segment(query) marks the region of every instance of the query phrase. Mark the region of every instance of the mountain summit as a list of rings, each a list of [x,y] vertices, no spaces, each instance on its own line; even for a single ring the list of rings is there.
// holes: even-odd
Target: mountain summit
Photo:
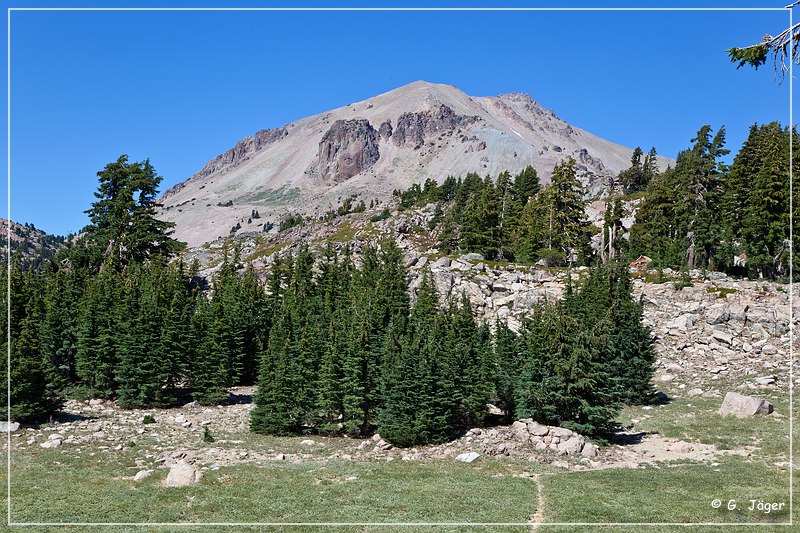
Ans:
[[[525,94],[513,93],[490,97],[471,97],[454,86],[417,81],[372,98],[245,137],[229,150],[211,160],[192,177],[166,191],[161,200],[164,205],[161,218],[177,223],[175,237],[195,246],[229,234],[231,228],[257,211],[264,221],[276,222],[289,213],[319,216],[342,203],[347,196],[368,202],[374,199],[386,200],[394,189],[404,189],[430,178],[440,182],[449,175],[460,176],[473,172],[494,177],[502,171],[518,172],[530,164],[546,183],[555,164],[568,156],[576,159],[582,180],[595,193],[602,185],[602,178],[615,175],[629,166],[632,150],[605,140],[568,124]]]

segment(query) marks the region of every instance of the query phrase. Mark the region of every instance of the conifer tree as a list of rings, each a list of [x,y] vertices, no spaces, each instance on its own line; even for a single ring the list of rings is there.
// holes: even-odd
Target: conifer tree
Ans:
[[[193,399],[202,405],[212,405],[220,403],[226,399],[228,395],[225,388],[228,382],[228,371],[226,359],[224,323],[220,314],[220,307],[213,307],[208,303],[203,295],[196,295],[195,312],[192,318],[192,348],[190,371],[190,381]]]
[[[521,341],[525,363],[517,383],[517,417],[531,417],[543,424],[558,425],[589,435],[602,433],[610,429],[614,417],[619,407],[601,385],[601,381],[604,377],[599,359],[599,348],[603,343],[581,327],[577,320],[565,313],[561,306],[544,304],[538,307],[531,319],[526,322]]]
[[[515,384],[515,377],[523,364],[519,354],[518,338],[516,334],[509,329],[505,321],[497,320],[495,324],[495,330],[493,338],[494,359],[496,362],[494,380],[494,388],[498,406],[504,411],[506,421],[509,422],[513,420],[516,411]]]
[[[77,381],[76,362],[78,318],[83,281],[73,272],[58,270],[47,275],[44,290],[43,313],[39,335],[41,351],[49,381],[56,390],[61,390]]]
[[[97,200],[87,212],[92,223],[86,228],[88,240],[108,259],[119,268],[130,262],[142,262],[149,257],[159,255],[168,256],[181,250],[185,246],[168,236],[174,224],[156,219],[158,186],[162,179],[148,160],[129,163],[127,155],[122,155],[114,162],[109,164],[97,174],[99,178],[99,186],[95,196]]]
[[[735,180],[747,180],[747,195],[744,207],[739,209],[744,215],[739,224],[742,247],[746,257],[748,273],[755,277],[773,278],[788,275],[789,253],[789,158],[789,130],[775,122],[762,126],[755,132],[750,132],[754,142],[748,137],[747,150],[742,158],[737,156],[731,171]],[[797,140],[796,132],[792,132],[795,144]],[[756,154],[748,154],[753,147]]]
[[[292,325],[290,302],[287,302],[276,317],[270,336],[266,352],[262,354],[257,394],[254,399],[256,406],[251,413],[251,428],[254,432],[278,435],[290,435],[299,433],[303,424],[302,398],[297,397],[300,378],[297,357],[297,340]]]
[[[0,268],[0,275],[10,280],[10,294],[3,290],[0,300],[9,313],[2,313],[2,325],[10,327],[11,337],[9,346],[7,337],[3,334],[0,346],[9,356],[11,367],[7,368],[7,357],[1,357],[0,368],[10,381],[11,394],[10,402],[6,386],[0,388],[0,416],[14,421],[25,422],[37,422],[45,419],[57,409],[60,403],[47,379],[39,348],[38,333],[41,310],[38,282],[31,273],[23,273],[19,259],[14,257],[10,274],[5,267]],[[7,409],[8,402],[11,406],[10,414]]]
[[[120,325],[119,277],[109,268],[105,267],[90,282],[81,304],[80,323],[78,330],[76,361],[76,372],[79,378],[97,394],[102,397],[110,397],[116,388],[115,371],[118,360]]]

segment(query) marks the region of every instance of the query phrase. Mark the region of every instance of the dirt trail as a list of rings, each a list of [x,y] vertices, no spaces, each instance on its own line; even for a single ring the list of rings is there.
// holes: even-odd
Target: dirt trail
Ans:
[[[530,520],[531,524],[531,531],[537,531],[542,523],[544,518],[544,499],[542,485],[540,479],[541,474],[533,474],[531,478],[537,486],[537,507],[536,511],[532,516]]]

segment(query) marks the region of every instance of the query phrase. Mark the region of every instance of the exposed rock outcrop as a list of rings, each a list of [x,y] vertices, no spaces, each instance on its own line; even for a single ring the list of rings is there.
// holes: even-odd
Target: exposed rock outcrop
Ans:
[[[253,136],[249,136],[237,142],[235,146],[209,161],[204,167],[188,180],[177,184],[164,192],[162,198],[167,198],[178,192],[190,181],[199,179],[220,171],[238,166],[243,162],[251,159],[254,154],[266,146],[283,138],[288,134],[286,127],[281,128],[260,130]]]
[[[380,137],[388,140],[393,135],[393,129],[392,124],[390,120],[385,120],[380,126],[379,131]]]
[[[378,147],[378,133],[366,119],[359,120],[337,120],[323,136],[319,145],[319,151],[318,164],[323,178],[326,182],[337,183],[344,181],[369,168],[377,162],[380,155]]]
[[[481,119],[477,116],[457,115],[451,108],[443,104],[441,104],[431,110],[403,113],[398,119],[396,128],[392,136],[394,143],[398,146],[404,146],[410,144],[415,147],[423,144],[427,135],[440,132],[468,126]]]

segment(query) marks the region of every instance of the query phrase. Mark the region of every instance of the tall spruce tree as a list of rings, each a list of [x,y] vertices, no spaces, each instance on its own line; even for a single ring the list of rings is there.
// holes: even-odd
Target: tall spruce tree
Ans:
[[[158,186],[162,179],[148,160],[141,162],[128,162],[128,155],[123,155],[97,173],[100,185],[95,195],[97,200],[87,212],[92,223],[86,228],[87,238],[102,254],[120,268],[130,262],[141,262],[152,256],[161,255],[167,256],[181,250],[185,245],[169,237],[170,230],[175,224],[158,220],[156,216]]]

